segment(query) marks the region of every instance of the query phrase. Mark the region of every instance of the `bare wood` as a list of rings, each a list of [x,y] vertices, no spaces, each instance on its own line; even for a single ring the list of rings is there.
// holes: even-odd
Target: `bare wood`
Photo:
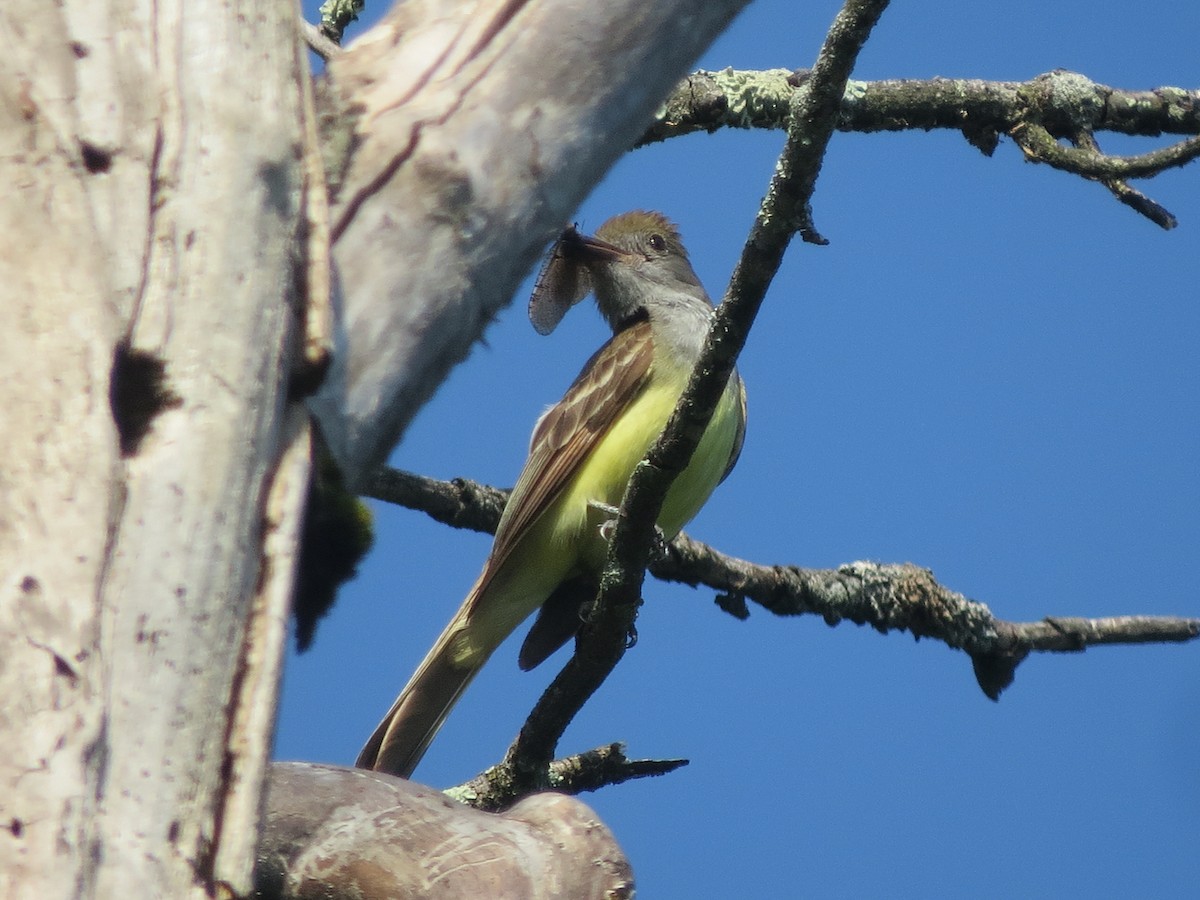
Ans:
[[[434,789],[380,773],[329,766],[284,763],[272,765],[264,836],[256,876],[257,895],[265,899],[303,896],[362,897],[419,897],[435,900],[469,897],[517,897],[541,900],[556,898],[628,898],[634,896],[631,866],[609,831],[583,803],[561,794],[544,794],[527,798],[501,816],[477,811],[452,800]]]
[[[289,404],[282,426],[282,456],[268,489],[262,526],[260,578],[249,611],[232,688],[222,770],[221,823],[232,822],[237,831],[214,845],[214,873],[242,872],[246,864],[245,855],[258,844],[258,826],[274,729],[291,604],[304,505],[308,493],[312,454],[312,430],[310,420],[300,404]]]
[[[71,2],[7,4],[0,11],[0,26],[11,39],[0,62],[0,175],[7,186],[0,204],[1,391],[5,468],[0,485],[0,767],[0,894],[6,897],[199,897],[247,891],[291,575],[289,555],[269,537],[295,532],[306,456],[298,419],[284,425],[284,390],[298,339],[292,250],[300,219],[300,58],[292,4]]]

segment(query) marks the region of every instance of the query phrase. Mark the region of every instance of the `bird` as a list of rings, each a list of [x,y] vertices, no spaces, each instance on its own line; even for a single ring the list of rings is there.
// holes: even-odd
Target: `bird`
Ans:
[[[561,400],[540,417],[533,430],[528,458],[503,511],[489,556],[472,588],[361,751],[355,766],[409,778],[453,706],[498,646],[536,610],[541,610],[519,654],[520,668],[531,669],[568,641],[581,625],[581,611],[593,597],[606,556],[608,526],[633,471],[667,423],[700,356],[715,309],[692,266],[677,229],[662,213],[637,210],[609,218],[590,238],[569,227],[557,241],[539,277],[530,302],[529,316],[538,332],[550,333],[567,310],[590,292],[613,335],[588,361]],[[696,514],[739,459],[745,433],[747,392],[735,369],[690,462],[669,489],[656,523],[664,540],[671,540]]]

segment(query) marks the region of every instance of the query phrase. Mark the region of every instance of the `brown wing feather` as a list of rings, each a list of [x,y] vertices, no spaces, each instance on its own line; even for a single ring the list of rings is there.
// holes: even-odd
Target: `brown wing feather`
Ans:
[[[603,435],[644,384],[653,358],[653,344],[648,322],[640,321],[619,332],[594,354],[559,403],[550,409],[535,426],[529,457],[508,501],[481,582],[498,568],[529,527],[556,498]]]

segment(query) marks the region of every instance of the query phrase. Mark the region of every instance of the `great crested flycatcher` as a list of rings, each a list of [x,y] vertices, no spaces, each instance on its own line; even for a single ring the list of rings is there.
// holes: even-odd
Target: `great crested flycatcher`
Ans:
[[[635,211],[610,218],[591,239],[569,228],[558,241],[531,300],[530,316],[539,332],[550,332],[570,306],[591,291],[614,336],[589,360],[562,400],[544,414],[534,427],[528,459],[503,512],[489,557],[472,589],[358,756],[357,766],[409,777],[455,702],[498,645],[536,609],[543,608],[519,656],[522,668],[532,668],[565,642],[580,625],[580,605],[591,600],[608,545],[600,530],[622,498],[632,472],[667,423],[701,353],[713,313],[713,305],[692,268],[676,228],[658,212]],[[668,541],[697,513],[736,462],[742,445],[746,416],[744,386],[734,371],[691,462],[671,486],[656,522]]]

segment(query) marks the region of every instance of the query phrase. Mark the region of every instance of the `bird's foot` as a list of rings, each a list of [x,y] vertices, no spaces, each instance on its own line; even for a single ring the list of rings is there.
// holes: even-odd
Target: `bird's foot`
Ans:
[[[610,541],[620,515],[620,511],[618,507],[596,500],[588,500],[589,507],[604,513],[607,517],[599,526],[600,535],[606,542]],[[655,524],[654,529],[654,538],[650,553],[650,560],[653,562],[661,559],[665,556],[668,543],[661,529]]]

